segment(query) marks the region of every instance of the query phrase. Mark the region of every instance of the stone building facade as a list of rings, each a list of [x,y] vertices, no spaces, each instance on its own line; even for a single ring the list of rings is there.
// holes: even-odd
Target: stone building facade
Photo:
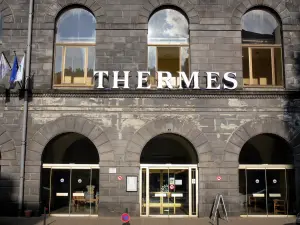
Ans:
[[[33,76],[32,93],[29,104],[25,175],[24,204],[29,208],[36,209],[40,207],[41,197],[41,179],[42,155],[48,143],[58,135],[70,132],[81,134],[91,140],[98,150],[100,171],[99,180],[99,216],[117,216],[127,207],[131,215],[140,216],[140,192],[126,192],[126,180],[118,181],[117,176],[137,175],[140,181],[140,158],[143,149],[152,138],[165,133],[177,134],[187,139],[195,148],[198,158],[198,216],[208,216],[216,193],[223,194],[229,215],[242,215],[239,187],[239,157],[241,150],[247,141],[260,134],[273,134],[285,140],[293,151],[295,172],[299,175],[300,152],[298,95],[300,72],[300,3],[296,0],[132,0],[35,0],[34,7],[32,48],[30,72]],[[82,89],[74,88],[57,88],[53,86],[55,29],[57,18],[65,8],[79,5],[91,11],[96,20],[95,68],[101,70],[128,70],[132,71],[147,70],[147,47],[148,21],[152,13],[161,7],[176,7],[186,14],[189,22],[190,50],[190,71],[198,71],[202,74],[207,71],[236,72],[239,85],[237,90],[218,91],[204,90],[136,90],[134,86],[129,90],[100,90],[95,87]],[[243,87],[242,31],[241,24],[242,16],[249,10],[260,7],[269,9],[278,15],[282,23],[283,75],[284,87],[262,88]],[[15,209],[18,196],[20,161],[22,137],[23,99],[19,97],[19,89],[7,91],[3,89],[1,93],[0,130],[0,165],[1,177],[0,194],[3,202],[8,205],[7,210]],[[0,49],[12,64],[15,50],[19,59],[26,49],[28,20],[28,1],[16,0],[1,0],[0,4],[2,23],[1,43]],[[296,196],[299,203],[300,183],[299,176],[296,176]],[[117,168],[115,175],[108,172],[111,167]],[[205,80],[201,80],[201,86],[205,87]],[[222,177],[221,181],[216,180],[217,175]]]

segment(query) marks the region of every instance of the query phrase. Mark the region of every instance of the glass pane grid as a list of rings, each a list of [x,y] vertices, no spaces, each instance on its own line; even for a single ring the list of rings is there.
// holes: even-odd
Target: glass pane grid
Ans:
[[[283,78],[282,55],[281,46],[277,46],[273,45],[267,46],[262,45],[252,46],[243,45],[243,85],[246,87],[283,87]]]
[[[193,173],[189,173],[189,168],[171,168],[149,168],[148,172],[149,174],[149,187],[146,191],[146,194],[141,193],[143,194],[140,196],[147,195],[147,190],[149,194],[149,198],[145,204],[149,209],[149,215],[146,208],[146,215],[169,216],[182,215],[180,216],[196,215],[196,195],[196,186],[196,179],[193,183],[193,188],[190,189],[190,182],[192,177],[196,176],[196,169],[193,169]],[[193,206],[190,204],[189,193],[192,192],[192,196],[191,201],[193,201]],[[144,169],[146,173],[146,169],[141,168],[142,172],[143,173]],[[145,176],[141,175],[147,179],[147,173]],[[143,183],[142,185],[142,191],[143,189]],[[189,213],[191,208],[191,214]],[[141,211],[143,212],[143,207]],[[146,184],[147,187],[147,181]]]
[[[56,46],[55,72],[54,81],[54,86],[93,86],[93,75],[95,68],[95,46]]]
[[[93,215],[98,214],[99,191],[99,169],[52,169],[44,168],[42,171],[44,179],[42,179],[42,207],[48,206],[50,214],[87,215]]]
[[[264,216],[282,216],[295,215],[295,204],[288,199],[295,199],[294,169],[284,169],[286,168],[278,169],[249,169],[245,169],[239,169],[239,189],[240,195],[241,205],[243,209],[241,213],[245,215],[252,216],[259,215]],[[293,198],[289,198],[290,195]]]

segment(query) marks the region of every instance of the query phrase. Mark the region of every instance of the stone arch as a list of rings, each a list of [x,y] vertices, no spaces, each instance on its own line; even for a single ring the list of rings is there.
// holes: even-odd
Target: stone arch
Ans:
[[[14,16],[12,10],[10,6],[6,1],[7,0],[4,0],[0,2],[0,13],[4,23],[14,23]]]
[[[232,14],[232,24],[236,25],[240,25],[242,16],[250,9],[256,7],[262,6],[263,7],[267,7],[275,11],[280,18],[282,24],[286,24],[290,23],[291,19],[291,15],[290,12],[286,6],[285,1],[286,0],[274,1],[259,1],[262,3],[254,3],[254,1],[249,0],[245,0],[240,3],[235,8]]]
[[[26,154],[26,161],[36,161],[40,162],[42,158],[42,154],[48,142],[58,135],[69,132],[73,132],[81,134],[91,140],[97,149],[99,154],[99,159],[104,158],[107,160],[114,160],[114,155],[112,145],[103,129],[92,121],[85,118],[72,116],[65,116],[46,124],[36,132],[33,136],[29,141]]]
[[[140,163],[140,158],[142,151],[148,142],[153,138],[161,134],[167,133],[178,134],[186,139],[192,144],[196,151],[198,156],[198,163],[212,161],[212,150],[211,146],[206,137],[198,127],[191,121],[178,119],[179,118],[161,118],[150,122],[146,124],[135,133],[132,138],[129,142],[126,149],[125,154],[125,162],[131,162]]]
[[[224,156],[224,162],[236,162],[238,163],[240,152],[245,143],[253,137],[263,133],[274,134],[282,138],[290,144],[293,149],[298,146],[300,154],[300,138],[297,138],[299,135],[297,131],[289,123],[273,118],[268,119],[263,119],[253,120],[246,123],[242,125],[233,132],[228,141],[225,147]]]
[[[54,23],[57,17],[63,9],[64,9],[73,5],[76,6],[82,6],[90,10],[94,15],[97,21],[103,21],[103,18],[105,14],[103,7],[97,2],[97,0],[88,1],[84,0],[75,0],[65,1],[55,0],[57,1],[52,4],[49,4],[49,6],[47,10],[46,9],[48,20],[49,21],[53,21],[53,23]]]
[[[196,12],[195,7],[190,1],[172,0],[147,0],[145,4],[142,7],[140,11],[138,16],[137,23],[148,23],[150,16],[158,7],[170,5],[170,6],[174,6],[180,8],[188,16],[189,22],[190,23],[200,23],[200,18],[197,11]]]
[[[4,160],[2,161],[9,160],[16,160],[16,150],[14,141],[11,137],[10,135],[3,126],[0,126],[0,160]],[[1,164],[0,162],[0,168],[2,165]]]

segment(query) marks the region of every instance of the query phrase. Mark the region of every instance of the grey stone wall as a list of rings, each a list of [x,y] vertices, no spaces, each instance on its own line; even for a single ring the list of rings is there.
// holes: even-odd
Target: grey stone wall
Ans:
[[[32,47],[33,47],[32,56],[31,73],[35,74],[34,83],[35,88],[48,89],[52,87],[54,27],[56,19],[62,9],[76,4],[84,6],[93,12],[97,21],[96,69],[107,70],[111,71],[115,69],[147,70],[147,22],[151,13],[160,6],[169,5],[177,6],[187,14],[190,23],[191,51],[191,70],[198,71],[213,70],[223,72],[230,70],[237,72],[240,86],[242,77],[241,58],[241,17],[248,9],[258,6],[268,7],[278,14],[283,24],[285,71],[286,88],[292,89],[299,88],[298,79],[294,65],[298,58],[299,36],[299,3],[295,1],[276,0],[254,1],[250,0],[240,1],[204,1],[200,0],[188,1],[139,0],[133,1],[109,1],[95,0],[69,1],[47,0],[42,2],[35,1],[34,27]],[[28,12],[27,2],[15,0],[13,1],[2,1],[0,7],[4,10],[2,13],[4,25],[1,50],[5,52],[10,62],[13,62],[14,49],[21,57],[26,47]]]
[[[292,120],[293,114],[288,114],[283,110],[289,102],[280,97],[276,98],[263,99],[253,96],[254,99],[225,97],[187,98],[175,96],[165,99],[159,97],[153,98],[126,98],[122,97],[110,98],[76,97],[71,98],[54,95],[50,97],[36,96],[30,104],[28,133],[28,144],[26,157],[25,184],[25,203],[32,206],[38,205],[39,199],[41,155],[48,141],[62,132],[77,132],[83,134],[93,141],[99,152],[100,160],[100,210],[100,215],[106,216],[111,215],[116,216],[127,207],[132,215],[139,215],[139,204],[138,193],[125,193],[125,181],[117,181],[117,175],[107,173],[109,167],[116,167],[118,175],[138,175],[141,152],[147,141],[159,134],[166,132],[180,134],[189,140],[196,149],[199,159],[199,216],[207,216],[216,193],[224,194],[230,215],[238,215],[240,211],[238,184],[238,157],[243,144],[252,137],[261,133],[271,133],[276,134],[291,143],[292,146],[298,146],[297,129],[297,121]],[[10,112],[14,107],[20,110],[19,101],[13,97],[3,110]],[[1,172],[18,172],[18,166],[11,166]],[[222,175],[222,182],[215,181],[218,175]],[[10,160],[1,160],[1,163],[13,164]],[[295,153],[299,151],[295,148]],[[1,164],[4,169],[5,164]]]
[[[238,168],[238,156],[243,143],[256,134],[264,132],[274,133],[284,138],[294,146],[298,146],[297,130],[299,129],[298,101],[287,93],[284,99],[280,94],[265,92],[259,95],[249,91],[249,97],[240,97],[238,93],[230,95],[208,93],[191,96],[169,94],[161,95],[136,95],[132,97],[125,95],[92,94],[88,95],[50,94],[50,90],[52,86],[54,29],[56,17],[62,9],[73,4],[80,4],[91,10],[95,15],[97,23],[96,69],[107,70],[147,70],[147,22],[152,10],[163,5],[175,5],[182,9],[188,16],[190,23],[191,70],[203,72],[211,70],[221,72],[233,71],[237,72],[240,85],[242,78],[241,30],[240,23],[241,17],[249,8],[260,5],[269,7],[277,12],[283,24],[285,76],[286,89],[299,90],[299,42],[300,38],[299,17],[300,6],[297,0],[272,0],[228,0],[211,1],[199,0],[168,1],[158,0],[83,0],[71,1],[49,0],[41,1],[35,0],[35,6],[31,69],[31,74],[34,74],[34,89],[48,91],[49,94],[36,94],[30,104],[25,176],[26,182],[24,193],[26,204],[36,207],[40,200],[40,185],[41,155],[45,146],[49,140],[59,133],[74,130],[88,136],[86,129],[96,129],[93,137],[89,137],[97,146],[100,156],[100,209],[100,215],[119,215],[119,211],[127,207],[132,215],[139,215],[139,206],[138,193],[129,194],[125,192],[125,181],[117,182],[115,175],[108,174],[108,167],[117,167],[117,172],[122,175],[137,175],[139,171],[139,157],[144,145],[148,140],[171,126],[171,132],[181,134],[192,142],[197,150],[199,158],[199,216],[208,216],[214,195],[219,192],[224,194],[231,215],[239,215]],[[14,209],[18,194],[19,160],[23,101],[15,96],[10,97],[2,94],[0,108],[0,134],[1,200],[11,202]],[[0,4],[0,9],[3,20],[3,29],[0,47],[12,65],[15,49],[20,61],[26,47],[27,35],[28,9],[27,1],[15,0],[2,0]],[[222,175],[223,179],[220,183],[215,180],[216,175]],[[295,155],[299,153],[299,148],[295,147]],[[87,122],[91,127],[82,127]],[[1,82],[6,86],[7,78]],[[245,138],[238,139],[237,133]]]

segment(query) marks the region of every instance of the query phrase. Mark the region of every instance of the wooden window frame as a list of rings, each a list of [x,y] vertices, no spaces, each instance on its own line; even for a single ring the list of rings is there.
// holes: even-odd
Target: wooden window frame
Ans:
[[[77,42],[71,43],[72,42],[68,43],[56,43],[55,46],[56,47],[62,47],[62,59],[60,63],[61,63],[61,83],[59,84],[54,84],[53,82],[53,87],[57,88],[64,87],[79,87],[77,88],[83,87],[87,87],[89,88],[94,86],[93,81],[92,79],[92,84],[86,84],[88,75],[88,61],[89,47],[94,47],[97,45],[94,43],[75,43]],[[80,48],[85,49],[84,70],[84,74],[83,79],[84,77],[84,83],[76,84],[65,83],[65,68],[66,52],[67,48]],[[56,62],[57,63],[55,59],[54,64],[54,69],[55,67]],[[56,55],[56,48],[55,49],[55,57]]]
[[[175,47],[179,48],[179,71],[177,72],[181,72],[181,53],[182,47],[188,47],[189,57],[189,71],[187,75],[189,79],[190,75],[191,56],[191,52],[190,45],[188,44],[169,44],[171,45],[165,44],[156,44],[152,43],[154,44],[148,44],[148,47],[157,47],[156,48],[156,59],[155,66],[157,70],[158,68],[158,47]],[[153,85],[151,82],[151,79],[148,79],[147,84],[149,85],[151,84],[153,88],[154,87],[158,86],[156,85],[158,81],[157,73],[156,72],[154,80],[155,82]],[[148,69],[149,57],[149,53],[147,56],[147,67]],[[147,47],[147,52],[148,50],[149,49]]]
[[[282,45],[278,44],[269,44],[264,45],[260,44],[242,44],[242,48],[247,48],[249,61],[249,85],[245,85],[243,81],[243,87],[248,88],[256,87],[263,88],[283,88],[284,84],[284,77],[283,62],[282,49]],[[271,59],[272,81],[272,85],[254,85],[253,82],[253,60],[252,55],[253,49],[270,49],[271,51]],[[275,49],[280,49],[281,51],[281,57],[282,69],[281,73],[282,85],[276,85],[276,79],[275,60]],[[244,81],[244,76],[243,79]]]

